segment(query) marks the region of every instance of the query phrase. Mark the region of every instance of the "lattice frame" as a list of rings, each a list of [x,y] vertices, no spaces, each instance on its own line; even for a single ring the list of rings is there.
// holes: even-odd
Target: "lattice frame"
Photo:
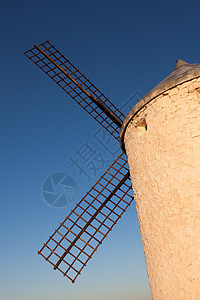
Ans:
[[[53,80],[66,92],[85,110],[99,123],[110,133],[119,141],[119,134],[120,126],[117,126],[93,101],[88,95],[90,95],[105,105],[108,110],[118,119],[121,125],[124,119],[124,115],[116,108],[104,94],[100,92],[98,88],[82,73],[68,60],[48,41],[47,41],[37,46],[23,53],[32,61],[44,72]],[[45,53],[41,53],[38,49],[38,46],[43,52]],[[68,73],[72,80],[65,74]],[[82,90],[84,89],[86,93]],[[45,54],[48,56],[47,58]],[[53,60],[54,64],[51,60]],[[80,89],[80,85],[82,89]]]
[[[80,201],[76,206],[49,238],[38,253],[56,269],[57,269],[65,276],[74,282],[110,231],[121,217],[133,200],[131,184],[127,161],[124,154],[121,154],[114,162],[99,180]],[[48,41],[47,41],[23,53],[32,61],[67,93],[114,137],[119,141],[119,131],[125,116],[116,108],[104,94],[99,91],[92,82],[72,64]]]
[[[127,162],[123,153],[114,162],[99,180],[81,200],[50,237],[38,253],[56,269],[58,269],[63,275],[67,277],[74,283],[76,279],[110,231],[121,217],[133,200],[131,185]]]

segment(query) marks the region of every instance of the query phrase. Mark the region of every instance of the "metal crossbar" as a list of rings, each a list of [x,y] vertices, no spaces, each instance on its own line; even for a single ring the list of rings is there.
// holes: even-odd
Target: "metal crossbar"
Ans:
[[[124,119],[124,115],[111,103],[109,99],[102,94],[89,79],[87,79],[83,73],[82,73],[72,64],[48,41],[47,41],[37,46],[36,45],[31,49],[23,53],[40,68],[64,90],[83,108],[109,132],[119,141],[119,131],[121,126]]]
[[[50,237],[38,253],[42,256],[65,276],[67,276],[73,283],[96,251],[99,246],[131,203],[133,199],[131,184],[127,162],[123,153],[114,162],[99,180],[81,200],[71,212]]]

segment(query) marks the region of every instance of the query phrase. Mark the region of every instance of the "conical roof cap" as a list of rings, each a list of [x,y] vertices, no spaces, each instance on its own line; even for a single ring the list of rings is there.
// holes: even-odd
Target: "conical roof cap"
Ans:
[[[175,70],[171,73],[162,81],[154,88],[141,99],[136,104],[131,110],[124,120],[120,131],[120,141],[121,147],[124,151],[124,134],[127,126],[130,121],[138,111],[144,107],[147,103],[153,100],[153,99],[161,94],[166,91],[173,88],[178,85],[190,80],[200,77],[200,63],[194,64],[190,64],[180,59],[178,59],[176,63]]]
[[[186,65],[190,65],[188,63],[180,59],[179,58],[176,62],[176,65],[174,70],[178,69],[180,67]]]

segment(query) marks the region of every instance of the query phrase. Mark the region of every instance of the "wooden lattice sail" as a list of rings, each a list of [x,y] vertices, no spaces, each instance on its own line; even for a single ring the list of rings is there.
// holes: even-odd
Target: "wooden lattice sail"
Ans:
[[[121,154],[113,163],[99,180],[81,200],[71,212],[50,237],[38,253],[50,263],[65,276],[74,282],[92,256],[116,223],[126,210],[133,200],[130,177],[126,158],[125,154]],[[92,82],[72,64],[48,41],[47,41],[23,53],[52,79],[85,110],[105,129],[116,139],[119,141],[119,132],[123,122],[124,116],[110,101],[104,94],[99,91]]]

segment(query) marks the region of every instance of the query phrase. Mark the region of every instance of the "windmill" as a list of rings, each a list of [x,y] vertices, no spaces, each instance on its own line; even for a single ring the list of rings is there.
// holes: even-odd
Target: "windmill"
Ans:
[[[111,230],[124,213],[133,200],[132,188],[126,156],[123,152],[113,163],[90,190],[86,194],[54,232],[43,246],[38,252],[41,256],[53,266],[54,270],[58,270],[74,283],[76,279]],[[106,130],[119,142],[119,132],[125,117],[108,98],[103,95],[93,84],[48,41],[46,41],[23,53],[52,79],[102,126]]]

